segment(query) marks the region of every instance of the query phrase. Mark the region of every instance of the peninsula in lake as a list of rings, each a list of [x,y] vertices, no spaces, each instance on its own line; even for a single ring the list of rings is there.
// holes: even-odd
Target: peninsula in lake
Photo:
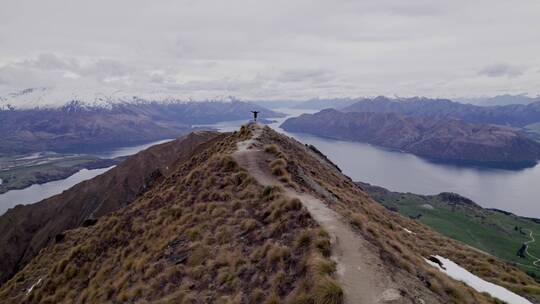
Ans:
[[[530,166],[535,164],[540,157],[540,144],[512,128],[487,124],[470,123],[462,120],[446,118],[439,119],[422,117],[414,117],[396,113],[350,112],[343,112],[332,109],[326,109],[314,114],[304,114],[298,117],[286,120],[281,126],[285,131],[304,133],[335,139],[368,143],[395,150],[407,152],[430,159],[438,161],[469,162],[490,165],[512,164],[522,166]]]

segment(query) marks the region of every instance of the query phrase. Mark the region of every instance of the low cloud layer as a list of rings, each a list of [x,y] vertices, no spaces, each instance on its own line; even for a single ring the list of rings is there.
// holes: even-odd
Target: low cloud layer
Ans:
[[[516,77],[521,75],[525,72],[526,68],[522,67],[514,66],[507,64],[499,63],[501,64],[496,64],[488,66],[480,70],[478,74],[483,75],[490,77]]]
[[[383,95],[450,97],[520,93],[539,94],[540,72],[540,33],[531,29],[540,28],[540,2],[533,0],[509,1],[504,0],[450,1],[411,0],[405,4],[400,0],[276,1],[186,1],[100,0],[88,2],[61,0],[41,1],[5,0],[0,11],[0,95],[31,87],[51,87],[70,92],[85,90],[131,92],[135,94],[147,92],[163,92],[180,97],[207,98],[232,95],[245,99],[270,99]]]

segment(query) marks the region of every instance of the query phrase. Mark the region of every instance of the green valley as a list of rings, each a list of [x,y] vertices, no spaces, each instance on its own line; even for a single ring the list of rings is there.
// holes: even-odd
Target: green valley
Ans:
[[[531,240],[530,232],[537,240],[540,236],[540,220],[517,216],[511,213],[493,209],[486,209],[466,198],[454,193],[443,193],[436,195],[421,195],[410,193],[393,192],[381,187],[374,186],[364,183],[356,183],[377,201],[389,209],[411,218],[415,219],[441,233],[487,253],[512,263],[519,267],[537,280],[540,280],[540,267],[534,266],[535,259],[528,255],[520,257],[516,254],[524,243]],[[540,257],[540,243],[536,241],[529,243],[528,251],[532,256]]]

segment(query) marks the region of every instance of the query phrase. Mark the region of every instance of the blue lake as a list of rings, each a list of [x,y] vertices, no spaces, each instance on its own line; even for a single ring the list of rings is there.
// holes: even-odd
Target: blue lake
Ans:
[[[356,181],[360,181],[384,187],[394,191],[424,194],[437,194],[441,192],[454,192],[470,198],[482,206],[488,208],[497,208],[524,216],[540,218],[540,165],[530,168],[519,170],[490,169],[486,168],[456,166],[448,164],[439,164],[431,162],[411,154],[390,151],[367,144],[341,141],[322,138],[304,134],[290,133],[284,131],[278,127],[286,119],[278,119],[269,126],[290,136],[304,143],[313,145],[326,155],[342,169],[344,173]],[[213,125],[217,128],[224,131],[236,130],[243,122],[227,122]],[[305,110],[275,109],[291,116],[296,116],[306,112]]]
[[[278,127],[287,118],[280,118],[269,125],[277,130],[295,138],[301,142],[314,145],[342,169],[344,173],[354,180],[366,182],[396,191],[423,194],[437,194],[441,192],[456,192],[473,200],[484,207],[501,209],[525,216],[540,218],[540,165],[522,170],[507,170],[457,166],[433,163],[410,154],[390,151],[366,144],[326,139],[303,134],[294,134],[285,132]],[[64,180],[34,186],[21,190],[14,190],[0,195],[0,214],[17,204],[26,204],[35,202],[61,192],[80,182],[105,172],[107,168],[96,170],[84,170]],[[161,141],[143,145],[113,150],[102,154],[102,156],[113,157],[133,154],[150,146],[165,141]],[[204,126],[226,131],[236,131],[245,121],[231,121]],[[291,116],[296,116],[306,112],[306,110],[285,109],[276,109]]]
[[[83,169],[67,178],[62,180],[53,181],[39,185],[38,183],[24,189],[18,190],[12,190],[0,195],[0,215],[9,209],[19,204],[27,204],[34,203],[60,193],[81,182],[92,178],[105,172],[114,167],[89,170],[87,169]],[[108,150],[95,155],[105,158],[112,158],[131,155],[143,150],[151,146],[169,141],[170,140],[162,140],[145,144]]]

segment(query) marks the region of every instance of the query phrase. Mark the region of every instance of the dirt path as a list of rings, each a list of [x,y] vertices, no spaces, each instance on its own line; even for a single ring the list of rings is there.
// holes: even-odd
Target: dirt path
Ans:
[[[401,296],[396,283],[391,280],[391,276],[385,268],[378,255],[371,250],[367,241],[353,231],[340,215],[326,206],[322,201],[311,195],[305,193],[301,193],[289,188],[285,188],[285,195],[292,198],[299,198],[312,216],[331,236],[334,250],[332,258],[337,262],[338,278],[344,290],[345,303],[349,304],[370,303],[402,303],[405,299]],[[257,146],[257,139],[263,131],[261,125],[250,125],[253,135],[251,139],[238,144],[237,150],[232,156],[263,186],[282,185],[275,177],[269,173],[268,166],[266,159],[268,155]]]
[[[529,234],[530,240],[524,243],[526,246],[525,252],[527,255],[535,260],[532,264],[537,267],[540,267],[537,263],[539,263],[540,262],[540,258],[537,257],[529,253],[528,248],[529,248],[529,244],[531,244],[535,242],[535,238],[534,238],[532,230],[528,229],[523,229],[529,231]]]

